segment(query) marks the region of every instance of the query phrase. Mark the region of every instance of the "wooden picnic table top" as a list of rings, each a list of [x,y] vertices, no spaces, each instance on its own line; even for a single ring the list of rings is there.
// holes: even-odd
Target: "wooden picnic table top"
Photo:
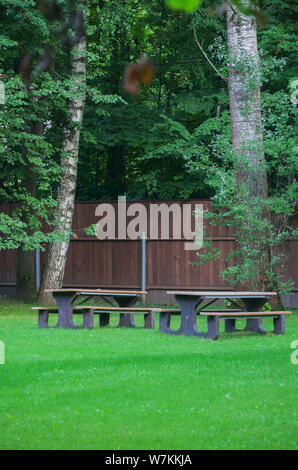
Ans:
[[[241,298],[250,297],[261,297],[274,296],[278,294],[275,292],[266,292],[258,291],[254,292],[248,291],[180,291],[174,290],[176,291],[167,291],[167,294],[180,295],[189,295],[200,296],[208,298],[222,298],[222,297],[226,298],[230,297],[231,298],[236,298],[243,297]]]
[[[93,294],[91,293],[98,294],[123,294],[132,295],[141,294],[145,294],[149,293],[147,291],[129,290],[118,290],[102,289],[98,289],[66,288],[63,288],[59,289],[46,289],[45,292],[60,293],[75,292],[80,293]]]

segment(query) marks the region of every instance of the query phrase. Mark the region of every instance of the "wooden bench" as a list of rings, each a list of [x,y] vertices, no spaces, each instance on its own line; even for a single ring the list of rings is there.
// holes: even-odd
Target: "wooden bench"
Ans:
[[[177,309],[167,309],[148,307],[112,307],[106,306],[102,307],[94,306],[80,306],[76,308],[79,310],[83,310],[84,314],[84,328],[92,328],[94,323],[93,316],[95,314],[100,314],[99,324],[101,328],[107,325],[109,321],[109,315],[112,313],[120,313],[120,322],[119,326],[122,326],[121,320],[124,315],[131,314],[132,316],[135,314],[144,314],[144,328],[149,329],[155,329],[155,313],[161,313],[165,311],[169,311],[173,314],[179,314],[181,310]]]
[[[51,307],[43,307],[40,306],[36,307],[32,307],[32,310],[37,310],[38,312],[38,327],[41,328],[48,328],[48,320],[49,314],[58,314],[58,305],[56,308],[55,306]],[[77,312],[77,308],[74,308],[73,311],[74,315],[76,313],[83,313],[81,311]]]
[[[226,311],[221,312],[214,310],[210,311],[201,311],[199,315],[207,316],[208,328],[208,332],[207,337],[214,340],[218,339],[219,333],[219,322],[220,318],[225,319],[225,331],[230,333],[238,331],[253,331],[262,334],[268,333],[262,328],[262,318],[273,318],[274,324],[274,328],[273,333],[279,335],[285,333],[285,315],[293,313],[290,311],[265,311],[249,312],[247,311],[243,312],[239,311],[232,314]],[[238,318],[248,319],[246,328],[242,330],[235,329],[235,323]]]
[[[159,330],[164,333],[168,333],[168,332],[170,328],[171,319],[171,315],[176,315],[181,314],[181,313],[180,309],[174,310],[176,309],[162,309],[160,312]],[[229,313],[235,313],[240,311],[240,309],[213,309],[212,312],[219,313],[219,314],[223,312],[226,314]],[[202,314],[204,312],[209,312],[198,309],[198,313]]]
[[[73,314],[83,314],[83,328],[89,329],[94,327],[94,314],[100,314],[99,323],[100,327],[103,327],[109,324],[109,315],[112,313],[120,313],[120,322],[119,326],[121,326],[121,315],[134,314],[144,314],[144,328],[151,329],[155,329],[155,314],[156,312],[160,313],[167,312],[171,314],[180,314],[180,309],[167,309],[148,307],[133,307],[91,306],[80,305],[73,308]],[[39,328],[48,328],[48,315],[52,313],[58,314],[58,307],[32,307],[32,309],[38,311],[38,324]]]

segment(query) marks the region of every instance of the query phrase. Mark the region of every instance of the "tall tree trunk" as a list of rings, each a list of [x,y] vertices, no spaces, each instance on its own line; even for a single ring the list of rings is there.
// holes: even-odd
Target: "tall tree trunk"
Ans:
[[[74,97],[69,104],[69,123],[64,127],[63,134],[61,160],[62,175],[59,186],[57,216],[58,223],[56,230],[69,233],[71,231],[75,197],[78,160],[78,156],[80,133],[80,126],[82,122],[85,99],[86,69],[86,36],[85,31],[78,43],[71,52],[71,75],[78,88],[74,91]],[[68,235],[66,240],[61,242],[56,241],[50,244],[47,251],[45,266],[42,278],[39,296],[39,300],[44,303],[53,303],[53,299],[51,294],[45,292],[45,289],[56,289],[62,287],[70,236]],[[84,20],[86,16],[86,12],[84,10]]]
[[[238,230],[238,234],[242,242],[242,262],[248,262],[243,258],[246,251],[249,256],[262,250],[260,233],[258,232],[262,218],[266,216],[263,202],[268,198],[268,192],[263,145],[261,114],[260,89],[259,58],[257,43],[256,23],[255,18],[247,17],[228,6],[227,11],[227,22],[228,44],[230,62],[229,67],[229,96],[232,134],[232,138],[239,188],[245,188],[246,193],[241,194],[242,199],[246,206],[248,213],[247,219]],[[239,284],[240,289],[259,290],[266,288],[266,277],[265,273],[269,257],[262,251],[262,263],[258,264],[257,255],[254,261],[257,267],[256,274]]]

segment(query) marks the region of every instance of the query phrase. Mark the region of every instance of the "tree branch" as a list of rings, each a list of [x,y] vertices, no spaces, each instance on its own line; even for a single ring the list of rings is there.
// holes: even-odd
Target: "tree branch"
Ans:
[[[194,27],[193,29],[195,40],[198,46],[208,62],[215,71],[223,80],[227,82],[228,81],[218,70],[210,60],[205,52],[202,47],[198,40],[195,29]]]

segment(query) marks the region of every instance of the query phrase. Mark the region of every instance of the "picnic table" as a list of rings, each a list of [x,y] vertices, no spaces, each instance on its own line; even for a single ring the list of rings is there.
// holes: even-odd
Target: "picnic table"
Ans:
[[[140,296],[147,293],[146,291],[128,290],[91,289],[73,288],[64,288],[60,289],[46,289],[45,292],[51,292],[58,306],[58,321],[56,327],[69,328],[78,328],[73,322],[72,315],[73,317],[73,306],[74,302],[77,298],[83,296],[87,298],[79,305],[81,305],[92,297],[97,296],[106,301],[110,306],[114,306],[113,301],[117,302],[118,306],[126,308],[131,307],[136,303]],[[120,318],[119,327],[135,327],[132,313],[120,313]],[[108,325],[110,316],[108,312],[102,315],[102,324]]]
[[[220,316],[225,317],[225,328],[227,332],[232,332],[236,331],[235,324],[237,317],[243,317],[247,319],[245,331],[252,331],[263,334],[265,331],[262,325],[262,317],[266,316],[279,317],[275,324],[275,333],[278,334],[282,333],[284,328],[284,314],[292,312],[262,312],[262,308],[270,296],[277,296],[276,292],[249,292],[245,291],[239,292],[235,291],[167,291],[167,294],[174,295],[177,303],[181,306],[181,325],[178,331],[170,329],[170,315],[162,314],[160,320],[160,330],[168,334],[206,337],[214,339],[218,338],[219,320]],[[206,307],[219,300],[224,300],[228,299],[237,310],[226,309],[221,312],[217,311],[207,311]],[[196,322],[196,314],[208,316],[208,333],[201,332],[197,329]],[[245,307],[245,312],[240,312],[241,308],[235,299],[241,299]],[[208,301],[207,304],[202,305],[203,301]]]

